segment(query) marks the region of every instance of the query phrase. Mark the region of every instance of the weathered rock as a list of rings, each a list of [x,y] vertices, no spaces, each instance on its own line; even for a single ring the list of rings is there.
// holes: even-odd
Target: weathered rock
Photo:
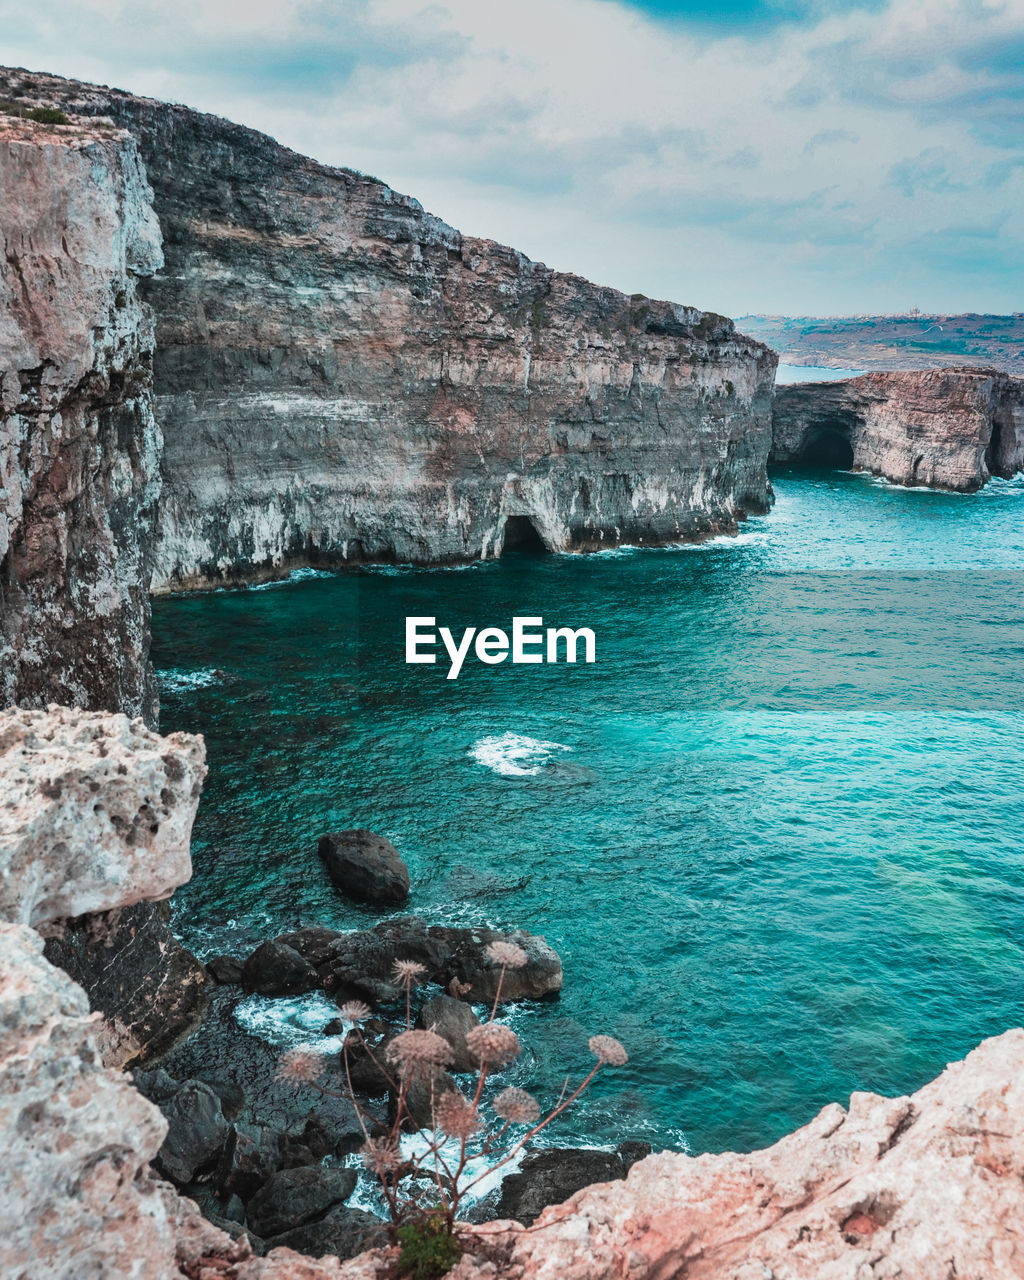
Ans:
[[[158,1188],[145,1171],[163,1141],[166,1125],[158,1110],[132,1087],[127,1077],[102,1067],[96,1025],[83,992],[64,974],[43,959],[41,938],[27,927],[0,923],[0,1166],[0,1276],[73,1280],[86,1276],[107,1280],[124,1275],[125,1259],[131,1259],[132,1274],[142,1280],[165,1280],[176,1273],[173,1227]]]
[[[210,1167],[222,1156],[230,1128],[224,1116],[220,1097],[207,1085],[195,1079],[184,1082],[169,1101],[160,1105],[168,1126],[168,1132],[156,1160],[158,1168],[174,1182],[181,1184],[191,1182],[197,1173]]]
[[[138,281],[162,266],[159,229],[136,143],[127,133],[78,119],[61,128],[5,116],[0,131],[0,309],[0,705],[44,706],[52,702],[142,716],[155,723],[156,689],[149,661],[149,598],[161,439],[152,411],[153,328],[150,310],[138,298]]]
[[[361,1210],[341,1206],[333,1210],[323,1219],[294,1228],[267,1241],[268,1247],[272,1250],[283,1247],[295,1250],[315,1258],[331,1255],[344,1260],[355,1257],[365,1250],[381,1245],[387,1238],[386,1226],[381,1219]],[[307,1274],[313,1279],[317,1273],[304,1271],[297,1267],[293,1272],[262,1270],[257,1274],[269,1280],[303,1280]],[[276,1260],[273,1253],[267,1261],[282,1265],[285,1259]]]
[[[866,471],[896,483],[964,491],[978,490],[992,475],[1012,476],[1024,468],[1024,381],[995,370],[964,368],[871,373],[852,379],[815,383],[800,383],[777,388],[774,401],[772,462],[777,465],[824,465]]]
[[[255,1233],[266,1239],[278,1236],[296,1227],[324,1218],[331,1209],[347,1200],[355,1189],[357,1178],[354,1170],[315,1166],[287,1169],[273,1175],[247,1204],[247,1223]]]
[[[218,955],[213,957],[206,962],[206,970],[217,983],[225,985],[240,985],[242,981],[243,963],[239,958],[228,955]]]
[[[445,930],[453,952],[448,968],[451,976],[469,987],[465,998],[475,1001],[492,1002],[498,993],[500,979],[500,1002],[542,999],[556,994],[561,990],[563,979],[562,961],[544,938],[521,930],[508,934],[482,929]],[[488,945],[495,941],[509,941],[521,948],[527,955],[526,963],[520,968],[507,968],[502,976],[502,966],[489,958],[486,951]]]
[[[333,883],[354,900],[380,906],[400,905],[408,898],[410,887],[409,872],[399,853],[389,841],[367,830],[357,829],[325,834],[319,838],[318,852]]]
[[[380,1096],[388,1092],[394,1079],[394,1073],[386,1059],[386,1050],[398,1030],[381,1023],[370,1023],[349,1032],[345,1039],[342,1065],[338,1068],[343,1079],[350,1080],[353,1089],[371,1096]]]
[[[106,715],[54,707],[46,711],[11,709],[0,713],[0,917],[32,924],[127,906],[140,901],[164,898],[192,875],[188,843],[205,772],[203,740],[181,732],[164,738],[122,715]]]
[[[592,1184],[609,1182],[624,1179],[633,1164],[651,1154],[650,1143],[628,1143],[611,1152],[582,1149],[547,1149],[526,1156],[519,1168],[503,1179],[500,1196],[490,1217],[513,1220],[530,1227],[546,1206],[560,1204],[577,1192]]]
[[[89,997],[91,1008],[103,1015],[106,1029],[105,1059],[111,1066],[140,1063],[165,1053],[197,1026],[207,1007],[206,973],[200,961],[184,948],[169,928],[167,904],[142,902],[122,910],[65,921],[57,934],[46,941],[46,956],[81,985]]]
[[[865,1093],[853,1094],[848,1111],[833,1103],[809,1124],[762,1152],[692,1156],[666,1153],[638,1162],[625,1179],[580,1191],[564,1205],[546,1209],[530,1231],[501,1234],[495,1224],[474,1229],[474,1257],[459,1265],[458,1280],[620,1280],[625,1269],[634,1277],[686,1276],[686,1280],[852,1280],[864,1276],[930,1280],[934,1277],[975,1276],[991,1280],[1018,1280],[1024,1273],[1024,1240],[1018,1226],[1024,1218],[1024,1030],[1015,1030],[988,1041],[910,1098],[888,1099]]]
[[[282,943],[270,941],[262,944],[247,958],[242,971],[242,984],[245,991],[270,996],[284,996],[300,994],[314,990],[319,984],[319,978],[315,969],[296,951]]]
[[[298,953],[319,971],[327,965],[331,957],[333,944],[345,935],[340,931],[319,926],[308,926],[279,936],[274,941],[290,947]]]
[[[236,1196],[245,1204],[280,1166],[283,1135],[278,1131],[267,1126],[251,1123],[235,1123],[228,1136],[213,1181],[222,1197]]]
[[[473,1027],[479,1025],[479,1020],[467,1004],[448,995],[438,995],[425,1002],[417,1015],[416,1027],[434,1030],[448,1042],[455,1055],[450,1068],[456,1072],[475,1072],[479,1066],[478,1061],[470,1051],[466,1042],[466,1033]]]
[[[416,1075],[410,1080],[404,1090],[405,1116],[404,1127],[411,1129],[432,1127],[434,1119],[434,1108],[443,1093],[459,1092],[458,1085],[448,1072],[441,1070],[428,1079]],[[397,1118],[398,1104],[398,1095],[393,1089],[389,1095],[389,1121]]]
[[[415,960],[425,968],[424,982],[433,980],[446,986],[454,976],[468,985],[467,998],[478,1001],[493,1001],[501,968],[486,956],[486,945],[495,940],[513,941],[527,952],[527,964],[519,970],[507,970],[502,985],[502,1000],[539,999],[558,993],[562,984],[561,960],[543,938],[519,930],[507,935],[494,930],[429,926],[419,917],[411,916],[384,921],[371,930],[340,935],[330,948],[330,959],[320,970],[324,985],[333,989],[341,1000],[354,995],[375,1004],[389,1004],[404,997],[392,974],[396,959]]]
[[[532,537],[551,550],[674,541],[734,530],[746,513],[767,510],[771,393],[776,357],[719,315],[610,290],[548,268],[492,241],[467,238],[378,181],[306,160],[253,131],[208,116],[99,87],[19,72],[0,76],[0,93],[111,116],[137,138],[166,240],[167,270],[144,288],[157,316],[156,404],[165,439],[156,589],[278,573],[292,563],[380,560],[445,562],[498,554],[506,544]]]

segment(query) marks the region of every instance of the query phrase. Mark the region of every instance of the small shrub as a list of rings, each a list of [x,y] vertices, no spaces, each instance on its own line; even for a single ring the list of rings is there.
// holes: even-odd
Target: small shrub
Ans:
[[[24,111],[24,117],[36,122],[46,124],[68,124],[68,116],[61,110],[50,107],[37,107]]]
[[[402,1247],[398,1265],[401,1273],[415,1280],[438,1280],[455,1266],[461,1255],[461,1248],[456,1238],[450,1233],[445,1217],[441,1215],[433,1215],[398,1227],[397,1236]]]
[[[317,1052],[299,1048],[288,1051],[279,1062],[278,1076],[297,1085],[311,1085],[324,1095],[348,1099],[353,1105],[365,1139],[361,1153],[365,1166],[377,1177],[391,1220],[392,1238],[402,1244],[401,1270],[416,1280],[435,1280],[453,1267],[461,1254],[455,1226],[465,1199],[476,1185],[513,1161],[528,1142],[574,1104],[602,1068],[623,1066],[629,1057],[617,1039],[598,1033],[587,1042],[595,1062],[574,1088],[567,1077],[557,1101],[545,1114],[533,1096],[517,1086],[503,1089],[492,1101],[493,1120],[484,1113],[483,1100],[488,1076],[512,1063],[522,1051],[519,1039],[509,1026],[495,1021],[506,973],[527,964],[527,952],[509,940],[494,940],[486,948],[487,958],[500,969],[489,1019],[466,1032],[466,1045],[478,1064],[475,1086],[467,1093],[441,1085],[443,1073],[453,1062],[452,1046],[433,1029],[413,1029],[411,993],[428,975],[423,965],[413,960],[396,960],[392,976],[405,997],[405,1030],[394,1036],[378,1059],[359,1026],[372,1015],[369,1006],[355,1000],[341,1006],[341,1018],[354,1024],[341,1049],[345,1086],[337,1091],[323,1081],[327,1061]],[[371,1137],[372,1118],[362,1113],[352,1084],[350,1046],[365,1051],[391,1089],[394,1114],[388,1130]],[[417,1131],[423,1147],[418,1154],[402,1153],[402,1134],[410,1129]],[[413,1106],[412,1096],[423,1089],[429,1094],[429,1116],[425,1117]],[[514,1139],[503,1156],[497,1146],[507,1135]],[[480,1156],[485,1167],[473,1170]]]

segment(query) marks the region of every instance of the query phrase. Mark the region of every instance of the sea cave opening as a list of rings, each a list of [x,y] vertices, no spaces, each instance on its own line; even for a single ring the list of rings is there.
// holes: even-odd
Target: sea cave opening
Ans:
[[[545,555],[548,550],[531,518],[525,515],[512,515],[506,518],[504,529],[502,555],[511,552],[528,555]]]
[[[817,424],[808,430],[801,447],[799,461],[802,466],[825,469],[850,470],[854,461],[854,452],[850,437],[850,429],[846,424],[836,421]]]

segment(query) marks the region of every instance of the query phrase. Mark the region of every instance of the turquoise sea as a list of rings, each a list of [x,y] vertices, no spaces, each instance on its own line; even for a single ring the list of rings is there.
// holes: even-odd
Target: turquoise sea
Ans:
[[[861,475],[778,475],[776,507],[733,538],[688,548],[507,559],[450,571],[389,567],[297,577],[273,587],[159,599],[154,606],[154,657],[163,681],[162,729],[204,732],[211,766],[194,834],[195,879],[175,897],[175,927],[199,953],[239,951],[300,922],[364,928],[379,918],[337,896],[313,852],[318,834],[360,825],[389,836],[409,862],[415,889],[408,909],[438,923],[483,922],[544,933],[565,961],[562,999],[511,1011],[527,1048],[514,1079],[547,1098],[589,1063],[585,1039],[597,1030],[617,1036],[632,1054],[628,1066],[605,1074],[552,1140],[599,1143],[636,1137],[695,1151],[764,1146],[852,1091],[911,1092],[985,1037],[1024,1021],[1024,828],[1021,787],[1024,644],[1024,481],[997,481],[975,496],[896,489]],[[435,615],[442,626],[510,626],[512,615],[542,615],[547,625],[591,626],[598,640],[595,665],[486,666],[469,659],[458,681],[445,680],[446,666],[406,666],[402,657],[405,615]],[[323,996],[278,1004],[248,1000],[238,1016],[280,1042],[315,1041],[330,1012]]]

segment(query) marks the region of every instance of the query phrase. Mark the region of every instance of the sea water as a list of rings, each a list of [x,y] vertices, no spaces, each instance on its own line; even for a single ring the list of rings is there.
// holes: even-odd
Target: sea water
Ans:
[[[564,959],[562,998],[509,1011],[527,1051],[508,1077],[548,1101],[589,1067],[588,1035],[608,1032],[628,1047],[629,1064],[605,1071],[552,1138],[571,1145],[637,1138],[694,1151],[766,1145],[852,1091],[911,1092],[980,1041],[1024,1020],[1024,849],[1020,784],[1024,601],[1024,483],[996,481],[974,496],[898,489],[859,475],[777,476],[775,510],[745,525],[739,537],[693,547],[505,559],[450,571],[393,567],[302,577],[275,587],[158,599],[154,607],[154,660],[163,674],[162,729],[205,733],[210,769],[194,833],[195,879],[175,896],[174,925],[199,954],[246,949],[300,923],[364,929],[381,917],[340,897],[315,856],[315,838],[332,828],[367,827],[393,840],[409,864],[414,886],[408,909],[436,923],[522,927],[544,935]],[[438,614],[450,627],[508,625],[515,614],[595,629],[594,665],[471,666],[449,683],[444,668],[404,664],[404,617]],[[316,996],[277,1005],[256,998],[238,1006],[245,1025],[279,1044],[318,1043],[330,1002]]]

